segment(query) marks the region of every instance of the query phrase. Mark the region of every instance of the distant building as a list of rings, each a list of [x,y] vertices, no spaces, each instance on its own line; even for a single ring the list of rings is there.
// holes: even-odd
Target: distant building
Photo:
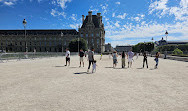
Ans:
[[[32,29],[26,30],[26,38],[25,35],[25,30],[0,30],[0,50],[3,50],[7,52],[25,52],[26,50],[26,42],[27,44],[27,49],[29,52],[33,52],[35,48],[37,52],[47,52],[45,51],[52,52],[60,52],[65,51],[65,49],[69,47],[69,42],[74,39],[83,38],[87,41],[88,47],[89,49],[93,47],[95,50],[95,52],[104,52],[105,48],[104,46],[105,44],[105,34],[104,25],[102,22],[102,16],[98,12],[97,15],[92,15],[92,11],[88,11],[88,16],[84,17],[84,14],[82,17],[82,23],[83,21],[81,28],[78,28],[79,32],[74,29],[36,29],[38,30]]]
[[[131,48],[132,50],[132,46],[130,45],[126,46],[116,46],[115,50],[118,52],[124,52],[122,51],[128,52]]]
[[[106,44],[105,45],[105,52],[113,52],[114,50],[110,43]]]
[[[175,45],[188,44],[188,41],[167,41],[162,38],[161,40],[155,42],[156,47],[157,46],[168,45]]]
[[[83,21],[81,28],[79,28],[79,34],[80,38],[84,38],[87,42],[88,46],[89,49],[94,48],[95,50],[95,52],[102,52],[100,51],[104,52],[105,50],[105,35],[104,24],[102,22],[102,18],[101,13],[97,13],[97,15],[92,15],[92,11],[89,11],[87,17],[86,15],[86,19],[84,15],[82,15],[82,23]]]
[[[69,43],[72,39],[78,38],[78,33],[75,29],[65,30],[57,29],[51,30],[45,29],[47,30],[27,30],[26,37],[25,39],[25,31],[23,30],[0,30],[0,50],[4,50],[14,52],[25,52],[26,50],[26,41],[27,43],[27,48],[29,52],[33,52],[35,48],[37,52],[47,52],[45,51],[52,52],[63,52],[61,51],[68,47]]]

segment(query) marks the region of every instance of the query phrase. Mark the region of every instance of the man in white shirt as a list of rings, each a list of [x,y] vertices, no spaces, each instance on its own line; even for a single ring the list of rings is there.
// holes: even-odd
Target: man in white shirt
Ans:
[[[134,58],[134,52],[133,54],[132,49],[130,49],[130,51],[128,53],[128,68],[132,66],[133,56]]]
[[[70,53],[69,49],[66,49],[66,55],[65,53],[66,59],[66,65],[64,66],[67,66],[67,62],[68,62],[70,67]]]

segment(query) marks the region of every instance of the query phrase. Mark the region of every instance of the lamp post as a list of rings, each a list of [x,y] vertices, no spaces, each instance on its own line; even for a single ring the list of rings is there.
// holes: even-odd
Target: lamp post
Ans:
[[[167,38],[168,34],[167,29],[165,33],[166,37],[166,41],[167,43]]]
[[[165,54],[164,59],[168,58],[167,57],[167,50],[165,50],[164,56]],[[167,29],[165,33],[166,37],[166,45],[167,43],[167,38],[168,34]]]
[[[25,57],[28,58],[27,54],[28,52],[27,42],[26,37],[26,26],[27,22],[24,18],[23,23],[23,24],[25,32],[25,52],[26,50],[25,55],[26,53]]]
[[[80,35],[78,35],[78,55],[79,53],[79,39]],[[80,24],[78,27],[78,32],[80,28]]]
[[[78,37],[78,55],[79,53],[79,35]]]
[[[61,30],[61,34],[62,40],[65,40],[63,38],[64,35]],[[63,53],[63,41],[62,42],[62,55]]]

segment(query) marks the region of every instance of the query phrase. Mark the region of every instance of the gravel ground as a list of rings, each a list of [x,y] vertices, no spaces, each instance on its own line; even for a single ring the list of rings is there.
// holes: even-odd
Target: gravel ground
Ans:
[[[134,60],[132,68],[127,68],[127,62],[125,69],[121,69],[121,62],[119,57],[117,68],[113,69],[112,66],[112,60],[107,56],[103,56],[103,60],[99,60],[100,56],[96,56],[97,64],[97,72],[86,74],[88,63],[85,57],[85,67],[79,68],[79,58],[76,56],[71,57],[71,65],[68,67],[64,67],[65,57],[48,58],[32,60],[11,61],[6,63],[0,63],[0,111],[188,111],[188,62],[184,62],[169,60],[159,59],[159,69],[154,69],[155,62],[153,58],[148,57],[149,68],[141,69],[143,57]]]

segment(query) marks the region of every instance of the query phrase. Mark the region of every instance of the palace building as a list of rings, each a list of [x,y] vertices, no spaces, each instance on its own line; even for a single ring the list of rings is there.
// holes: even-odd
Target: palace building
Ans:
[[[25,34],[25,30],[0,30],[0,50],[6,50],[6,52],[24,52],[28,49],[28,52],[33,52],[35,48],[37,52],[60,52],[65,51],[65,49],[69,47],[69,42],[74,39],[82,38],[86,40],[88,45],[88,48],[94,48],[96,52],[104,52],[105,36],[104,24],[102,22],[102,16],[98,12],[97,15],[92,15],[92,11],[89,11],[87,16],[82,15],[82,22],[83,22],[81,27],[79,27],[78,31],[75,29],[39,29],[35,30],[35,29],[26,30],[26,37]]]

